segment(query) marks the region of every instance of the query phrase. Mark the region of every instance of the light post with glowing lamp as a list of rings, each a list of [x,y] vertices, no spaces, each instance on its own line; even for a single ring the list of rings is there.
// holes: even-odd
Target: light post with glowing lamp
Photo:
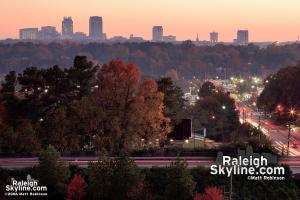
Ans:
[[[288,136],[287,140],[288,138],[287,151],[287,157],[289,154],[289,148],[290,144],[291,130],[291,121],[289,118],[288,123]],[[290,109],[289,111],[289,115],[293,118],[296,112],[294,109]]]
[[[222,138],[224,142],[224,123],[222,123]],[[223,106],[221,107],[224,113],[226,110],[226,106],[225,105],[221,105]]]

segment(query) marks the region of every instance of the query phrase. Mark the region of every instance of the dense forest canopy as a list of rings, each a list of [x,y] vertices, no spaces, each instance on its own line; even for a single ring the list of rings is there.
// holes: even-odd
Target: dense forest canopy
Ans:
[[[273,117],[274,117],[276,122],[282,123],[286,123],[288,121],[296,121],[296,124],[300,125],[300,117],[298,114],[300,107],[300,64],[287,67],[281,69],[275,74],[271,75],[265,79],[265,87],[261,94],[258,98],[257,104],[259,108],[263,111],[267,112],[271,112]],[[291,110],[294,110],[295,113],[291,113]]]
[[[58,65],[47,69],[28,68],[18,75],[13,71],[5,76],[5,81],[1,84],[0,95],[0,153],[22,154],[39,152],[40,148],[51,144],[61,152],[85,149],[100,151],[104,150],[109,153],[128,152],[141,148],[146,144],[151,146],[157,141],[164,141],[171,130],[169,118],[164,116],[164,93],[160,92],[156,81],[151,79],[142,80],[137,65],[129,64],[115,60],[103,65],[101,69],[84,56],[76,56],[71,68],[61,69]],[[169,102],[167,106],[175,117],[176,111]],[[167,98],[172,102],[172,98]]]
[[[215,76],[219,74],[234,75],[263,74],[268,74],[274,72],[282,67],[296,64],[300,59],[300,45],[295,44],[282,46],[272,45],[264,49],[260,49],[259,47],[252,44],[245,46],[226,46],[221,44],[214,46],[196,46],[190,41],[186,41],[181,44],[161,43],[153,43],[149,42],[143,43],[129,43],[115,44],[95,43],[83,44],[66,42],[64,43],[51,43],[47,44],[37,43],[28,43],[0,44],[0,73],[4,74],[10,71],[22,72],[25,68],[33,66],[41,68],[46,68],[58,65],[67,68],[72,66],[73,58],[77,55],[86,55],[96,63],[101,64],[106,63],[114,59],[120,59],[127,63],[136,63],[139,67],[143,75],[158,76],[164,75],[171,70],[176,71],[179,77],[187,79],[195,77],[200,78],[207,76]]]

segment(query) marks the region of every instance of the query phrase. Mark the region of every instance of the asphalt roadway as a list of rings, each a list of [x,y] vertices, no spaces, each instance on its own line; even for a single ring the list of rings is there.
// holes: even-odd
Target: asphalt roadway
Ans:
[[[167,167],[178,158],[176,157],[131,157],[137,165],[142,168],[161,167]],[[0,167],[3,168],[14,169],[21,168],[32,167],[38,164],[38,157],[22,158],[0,158]],[[201,166],[209,168],[214,162],[216,158],[208,157],[181,157],[179,158],[185,160],[190,168]],[[98,157],[62,157],[61,160],[67,165],[77,165],[81,167],[88,167],[89,163],[98,162]],[[279,158],[278,162],[289,166],[294,174],[300,173],[300,158],[294,157],[287,157],[283,158]]]

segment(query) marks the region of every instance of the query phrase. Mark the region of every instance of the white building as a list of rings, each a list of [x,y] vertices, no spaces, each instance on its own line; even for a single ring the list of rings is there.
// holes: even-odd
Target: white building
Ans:
[[[19,38],[22,40],[34,40],[38,39],[38,28],[23,28],[25,29],[20,29],[19,32]]]
[[[183,97],[185,100],[188,106],[189,105],[195,105],[197,101],[198,99],[199,101],[199,96],[196,94],[192,94],[190,91],[189,93],[185,93]]]

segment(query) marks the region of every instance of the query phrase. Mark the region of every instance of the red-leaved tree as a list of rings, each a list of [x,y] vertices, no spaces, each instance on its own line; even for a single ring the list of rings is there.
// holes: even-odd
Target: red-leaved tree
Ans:
[[[76,173],[68,185],[66,193],[66,199],[69,200],[79,200],[83,198],[86,195],[85,190],[85,189],[87,185],[81,175],[77,174]]]
[[[205,189],[205,193],[200,195],[198,194],[194,196],[194,200],[220,200],[224,199],[222,197],[222,190],[215,187],[209,187]]]

